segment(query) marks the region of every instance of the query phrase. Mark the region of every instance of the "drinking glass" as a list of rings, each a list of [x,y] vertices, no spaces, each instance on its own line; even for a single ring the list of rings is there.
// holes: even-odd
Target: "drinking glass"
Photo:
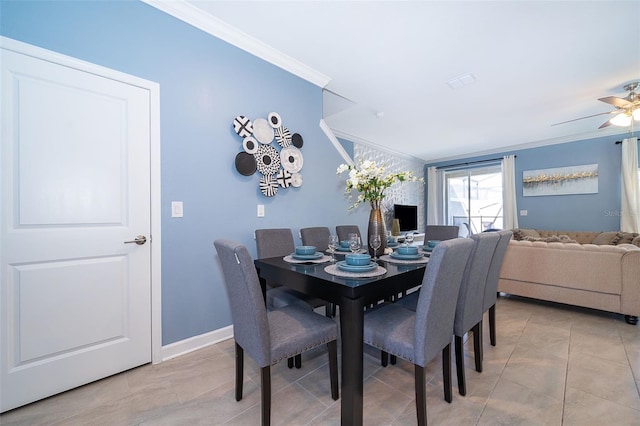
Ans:
[[[332,257],[331,262],[335,262],[335,252],[339,246],[339,239],[337,235],[330,235],[328,245],[329,250],[331,253]]]
[[[361,247],[361,242],[360,237],[355,234],[354,234],[349,241],[349,247],[352,253],[358,253]]]
[[[369,243],[374,252],[374,256],[373,261],[377,260],[377,251],[381,246],[381,239],[380,235],[376,234],[371,236],[370,239]]]

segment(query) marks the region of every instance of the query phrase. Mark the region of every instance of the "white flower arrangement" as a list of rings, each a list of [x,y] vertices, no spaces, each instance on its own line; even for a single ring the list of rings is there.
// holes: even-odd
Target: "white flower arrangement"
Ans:
[[[359,168],[354,165],[341,164],[337,170],[337,176],[347,171],[349,172],[349,176],[346,182],[345,194],[349,195],[349,199],[352,200],[352,191],[355,190],[359,192],[357,199],[349,208],[349,210],[357,208],[362,202],[369,201],[373,208],[380,208],[380,203],[384,198],[384,191],[395,183],[399,182],[422,181],[422,179],[415,177],[411,171],[385,174],[385,167],[377,165],[374,161],[366,160],[360,162]]]

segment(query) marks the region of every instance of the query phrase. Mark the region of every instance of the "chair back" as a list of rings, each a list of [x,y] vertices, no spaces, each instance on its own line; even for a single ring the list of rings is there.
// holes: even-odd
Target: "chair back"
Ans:
[[[328,248],[329,239],[330,231],[328,227],[309,227],[300,229],[301,239],[303,245],[316,246],[317,250],[323,252]]]
[[[447,225],[427,225],[425,229],[425,242],[429,240],[438,240],[442,241],[451,239],[458,238],[459,234],[459,226]]]
[[[414,363],[423,367],[451,342],[456,303],[464,269],[474,244],[470,239],[454,239],[440,243],[436,246],[431,255],[423,279],[416,310],[414,337]]]
[[[499,277],[506,251],[513,234],[512,230],[505,230],[503,231],[498,231],[499,239],[491,261],[490,267],[488,273],[484,296],[483,313],[496,303],[497,299],[497,290],[499,279]]]
[[[229,299],[233,324],[234,339],[255,361],[261,367],[271,364],[270,345],[270,334],[265,304],[257,273],[252,258],[244,245],[227,239],[217,239],[214,243],[221,264],[224,277],[224,283]]]
[[[336,232],[338,237],[340,241],[344,241],[348,240],[348,235],[352,233],[356,233],[361,239],[362,241],[362,237],[358,226],[356,225],[339,225],[337,226],[336,227]]]
[[[255,231],[255,236],[257,252],[257,257],[260,259],[274,257],[280,257],[288,255],[295,251],[295,245],[292,230],[289,228],[275,228],[271,229],[259,229]]]
[[[461,336],[482,320],[485,289],[489,269],[492,258],[500,236],[494,232],[489,233],[482,233],[471,236],[471,240],[474,242],[472,251],[466,266],[464,272],[457,302],[455,319],[454,324],[454,335]]]

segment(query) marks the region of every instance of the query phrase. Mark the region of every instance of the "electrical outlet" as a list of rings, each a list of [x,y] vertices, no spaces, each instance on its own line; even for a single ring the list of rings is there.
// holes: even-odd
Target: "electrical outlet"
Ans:
[[[528,215],[528,211],[526,210],[520,210],[520,216],[526,216]]]

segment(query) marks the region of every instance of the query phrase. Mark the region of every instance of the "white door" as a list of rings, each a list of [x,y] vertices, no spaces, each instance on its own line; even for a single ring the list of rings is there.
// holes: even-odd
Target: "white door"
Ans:
[[[150,194],[150,96],[148,90],[115,79],[4,49],[1,53],[1,75],[0,226],[1,230],[0,257],[0,411],[4,411],[151,361]],[[138,236],[146,238],[146,244],[127,243]]]

